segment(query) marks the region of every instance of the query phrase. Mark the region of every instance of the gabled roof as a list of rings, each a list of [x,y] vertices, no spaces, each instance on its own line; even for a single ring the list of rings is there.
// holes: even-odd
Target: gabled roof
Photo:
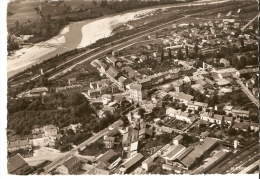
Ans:
[[[77,163],[81,161],[80,160],[78,157],[74,156],[70,158],[63,163],[64,166],[69,169],[73,167],[76,161]]]
[[[137,91],[141,91],[142,89],[142,85],[138,84],[132,84],[130,87],[130,89],[137,90]]]
[[[25,165],[28,165],[24,159],[19,155],[21,154],[18,154],[8,159],[7,168],[9,174],[16,170]]]
[[[223,116],[221,115],[214,114],[213,118],[217,120],[222,120]]]
[[[118,155],[111,149],[102,155],[97,157],[96,161],[101,162],[105,162],[103,163],[108,164],[108,160],[115,156],[116,155]]]
[[[27,140],[19,140],[17,141],[9,142],[7,147],[9,148],[10,147],[16,147],[30,145],[30,142]]]
[[[180,153],[186,149],[183,145],[179,144],[180,145],[176,145],[171,148],[168,152],[163,155],[169,159],[174,160]]]
[[[127,169],[134,165],[136,163],[143,158],[143,155],[141,153],[137,153],[137,154],[133,156],[128,159],[123,163],[122,162],[121,167],[123,167]]]
[[[185,165],[185,166],[189,168],[196,160],[196,159],[200,157],[208,150],[214,145],[218,142],[215,139],[207,137],[208,138],[205,138],[203,142],[199,144],[185,157],[181,160],[181,163]]]
[[[139,135],[146,134],[150,135],[151,136],[153,131],[151,129],[147,128],[143,128],[139,131]]]
[[[141,163],[145,164],[149,164],[153,162],[155,160],[151,157],[148,158],[144,161]]]

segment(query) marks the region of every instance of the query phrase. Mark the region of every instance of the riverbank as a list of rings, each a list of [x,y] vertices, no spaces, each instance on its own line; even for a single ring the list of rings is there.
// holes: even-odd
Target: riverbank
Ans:
[[[16,52],[17,55],[12,56],[8,58],[7,65],[7,76],[9,77],[25,69],[34,64],[38,63],[38,64],[45,60],[55,56],[64,52],[72,50],[76,48],[81,48],[93,43],[98,40],[102,38],[110,36],[113,29],[114,28],[125,23],[130,20],[134,19],[136,15],[140,14],[160,8],[166,8],[182,6],[198,5],[203,4],[206,2],[217,3],[223,2],[228,0],[214,2],[208,1],[188,3],[182,3],[171,5],[160,6],[137,9],[122,13],[118,14],[113,14],[95,19],[90,19],[70,24],[64,28],[58,35],[47,41],[35,45],[26,50],[25,49],[21,49]]]

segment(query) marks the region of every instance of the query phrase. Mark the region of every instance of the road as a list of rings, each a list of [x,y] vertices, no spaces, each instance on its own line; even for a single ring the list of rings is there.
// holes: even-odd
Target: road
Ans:
[[[105,129],[96,134],[73,149],[67,153],[61,156],[48,165],[44,167],[45,172],[46,174],[48,173],[56,167],[62,163],[71,156],[78,152],[78,148],[79,149],[81,150],[85,148],[85,146],[90,144],[94,142],[100,138],[101,137],[102,137],[107,133],[108,129],[109,128],[105,128]]]
[[[239,85],[240,83],[241,88],[242,86],[242,91],[250,98],[248,99],[252,99],[251,100],[259,109],[259,100],[255,98],[255,97],[243,83],[242,81],[238,79],[239,80],[236,80]]]
[[[257,18],[260,17],[260,14],[259,14],[250,21],[243,27],[242,26],[241,31],[245,30],[247,27],[248,26]]]
[[[238,173],[240,169],[249,165],[254,162],[255,157],[259,155],[259,142],[257,141],[255,142],[243,149],[239,152],[238,153],[229,155],[229,156],[220,162],[215,165],[215,166],[208,170],[205,174],[223,174],[234,173]]]

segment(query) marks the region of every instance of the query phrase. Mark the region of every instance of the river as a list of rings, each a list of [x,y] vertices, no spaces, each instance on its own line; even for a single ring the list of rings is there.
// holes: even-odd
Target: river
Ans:
[[[171,5],[158,6],[154,7],[150,7],[128,11],[119,14],[115,14],[109,15],[94,19],[90,19],[78,22],[71,23],[62,29],[60,33],[56,36],[47,41],[35,44],[32,46],[27,47],[17,50],[14,55],[8,56],[7,61],[7,78],[29,67],[34,64],[40,63],[45,60],[55,56],[55,55],[59,54],[78,48],[84,47],[102,38],[107,37],[111,34],[112,29],[130,20],[134,19],[134,15],[140,14],[157,9],[161,8],[177,7],[181,6],[194,5],[200,5],[204,3],[209,3],[207,4],[223,2],[228,0],[219,1],[207,0],[199,0],[199,1],[188,3],[183,3]]]

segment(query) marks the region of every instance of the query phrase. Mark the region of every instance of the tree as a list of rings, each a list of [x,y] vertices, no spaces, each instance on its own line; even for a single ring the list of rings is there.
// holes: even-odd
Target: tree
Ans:
[[[243,49],[244,47],[244,42],[243,38],[240,38],[240,42]]]
[[[169,59],[172,60],[172,56],[171,49],[169,47],[168,53]]]
[[[166,144],[170,142],[171,142],[172,138],[173,137],[169,134],[161,134],[160,137],[160,142],[164,144]]]
[[[178,60],[182,60],[183,59],[183,55],[180,47],[177,52],[177,56]]]
[[[233,128],[229,128],[227,132],[227,133],[229,136],[233,136],[237,134],[237,131]]]
[[[18,29],[20,24],[19,25],[19,21],[16,21],[15,24],[16,29]]]
[[[165,61],[164,60],[164,52],[162,48],[161,55],[161,62]]]
[[[145,113],[145,109],[141,108],[139,108],[138,111],[138,115],[139,115],[143,118]]]
[[[235,55],[233,55],[231,64],[234,68],[235,67],[238,61],[237,56]]]
[[[188,46],[185,46],[186,55],[188,58],[188,53],[189,55],[188,50]]]
[[[100,4],[101,7],[106,7],[107,5],[107,1],[106,0],[102,0]]]

